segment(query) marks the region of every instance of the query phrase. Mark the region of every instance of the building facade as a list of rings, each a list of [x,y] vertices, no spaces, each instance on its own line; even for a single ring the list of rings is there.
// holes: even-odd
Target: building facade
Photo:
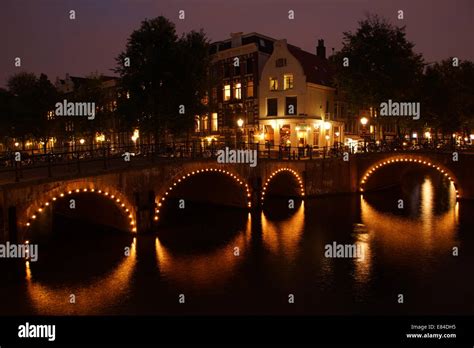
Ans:
[[[286,40],[279,40],[274,43],[272,55],[267,60],[262,72],[259,89],[259,142],[268,146],[282,146],[322,148],[342,143],[344,138],[344,130],[343,123],[336,118],[335,95],[336,89],[331,86],[331,69],[326,59],[324,42],[320,39],[314,55],[297,47],[287,44]]]
[[[240,32],[231,34],[231,38],[211,44],[211,64],[210,73],[211,87],[208,100],[210,110],[209,114],[196,117],[196,134],[202,139],[212,139],[224,141],[230,144],[237,142],[255,142],[255,135],[258,130],[259,114],[259,83],[262,70],[265,63],[272,53],[275,39],[256,33],[244,34]]]

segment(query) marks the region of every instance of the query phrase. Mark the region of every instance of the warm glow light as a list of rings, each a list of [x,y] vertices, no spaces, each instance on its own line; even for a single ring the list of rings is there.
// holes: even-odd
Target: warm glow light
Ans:
[[[331,123],[329,122],[325,122],[324,125],[325,129],[328,130],[331,128]]]
[[[82,146],[85,142],[85,139],[81,138],[79,141],[79,142]]]
[[[368,121],[369,120],[365,117],[363,117],[360,119],[360,123],[364,126],[367,125]]]
[[[138,129],[134,129],[133,134],[133,136],[131,138],[134,143],[136,142],[139,137],[139,131]]]
[[[238,119],[237,122],[238,127],[242,127],[244,123],[243,119]]]
[[[431,133],[428,131],[427,130],[424,134],[426,138],[430,139],[431,137]]]

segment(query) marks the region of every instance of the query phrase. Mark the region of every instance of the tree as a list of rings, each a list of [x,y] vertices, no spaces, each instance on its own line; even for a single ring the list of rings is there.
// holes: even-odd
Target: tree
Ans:
[[[13,96],[11,112],[13,118],[12,123],[12,136],[22,138],[24,146],[25,137],[30,136],[45,142],[51,134],[50,123],[47,118],[47,112],[54,109],[54,105],[57,100],[57,92],[45,74],[41,74],[38,79],[34,73],[21,72],[10,77],[7,83],[8,89]]]
[[[203,32],[191,32],[178,38],[174,24],[167,19],[161,16],[154,19],[143,21],[140,28],[132,33],[127,43],[125,51],[118,55],[116,72],[120,74],[122,94],[119,100],[118,111],[130,124],[139,125],[142,132],[153,134],[156,140],[161,135],[171,132],[175,134],[182,134],[192,128],[195,114],[202,111],[202,100],[205,95],[208,64],[208,42]],[[184,110],[184,114],[179,113]]]
[[[336,69],[335,80],[336,86],[344,91],[353,107],[361,109],[367,109],[371,107],[378,111],[381,103],[390,99],[400,101],[412,101],[423,70],[423,61],[422,56],[413,52],[414,45],[407,40],[404,27],[394,27],[385,20],[373,15],[368,15],[366,19],[359,22],[359,26],[355,33],[349,32],[344,32],[343,48],[330,58]],[[398,124],[401,118],[396,118]],[[346,67],[344,63],[349,63]]]
[[[453,57],[427,67],[426,71],[423,77],[420,90],[423,109],[426,116],[426,120],[432,127],[448,136],[457,131],[462,131],[467,134],[474,128],[474,102],[472,97],[474,94],[474,63],[467,61],[462,61],[457,67],[453,63]]]

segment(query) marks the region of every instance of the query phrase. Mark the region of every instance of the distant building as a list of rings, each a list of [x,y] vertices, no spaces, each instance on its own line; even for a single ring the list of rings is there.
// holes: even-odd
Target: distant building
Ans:
[[[254,132],[258,131],[259,111],[259,82],[263,66],[272,53],[275,39],[256,33],[244,34],[240,32],[231,34],[231,38],[211,44],[211,65],[210,74],[212,85],[208,98],[210,114],[196,117],[196,133],[203,138],[225,140],[228,142],[239,141],[254,142]]]
[[[124,129],[119,117],[115,114],[117,106],[117,100],[120,94],[119,87],[119,78],[115,77],[99,75],[93,75],[89,77],[79,77],[66,74],[64,79],[56,78],[55,86],[62,96],[60,102],[64,99],[71,101],[92,102],[96,103],[96,112],[98,117],[91,121],[86,122],[82,119],[71,117],[55,117],[53,110],[48,113],[48,119],[56,123],[57,134],[56,139],[57,145],[72,148],[70,149],[87,148],[108,144],[112,147],[130,143],[130,135],[132,130]],[[83,100],[85,95],[93,95],[86,89],[95,88],[99,80],[100,95],[86,98],[92,100]],[[81,139],[84,139],[83,145],[77,146]]]
[[[344,130],[343,123],[336,117],[335,96],[336,89],[331,86],[332,75],[329,63],[326,59],[324,40],[319,40],[315,55],[288,44],[285,39],[274,42],[272,55],[268,58],[262,72],[259,87],[259,140],[261,144],[322,147],[329,146],[343,142],[344,136]]]

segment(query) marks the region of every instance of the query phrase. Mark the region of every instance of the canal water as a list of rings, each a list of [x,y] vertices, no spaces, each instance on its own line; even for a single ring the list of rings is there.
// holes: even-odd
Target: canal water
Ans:
[[[120,231],[92,225],[56,214],[50,229],[31,238],[31,243],[39,243],[39,260],[27,264],[23,261],[1,260],[0,315],[30,314],[61,315],[155,314],[172,315],[195,314],[474,314],[474,203],[456,200],[454,188],[438,177],[421,174],[413,176],[401,186],[365,195],[326,196],[295,202],[294,208],[289,208],[288,199],[267,197],[263,212],[256,214],[236,209],[200,204],[188,204],[186,209],[169,213],[166,223],[157,235],[134,236]],[[356,245],[364,252],[361,258],[325,258],[326,246],[334,243]],[[399,303],[399,294],[403,295],[403,303]]]

